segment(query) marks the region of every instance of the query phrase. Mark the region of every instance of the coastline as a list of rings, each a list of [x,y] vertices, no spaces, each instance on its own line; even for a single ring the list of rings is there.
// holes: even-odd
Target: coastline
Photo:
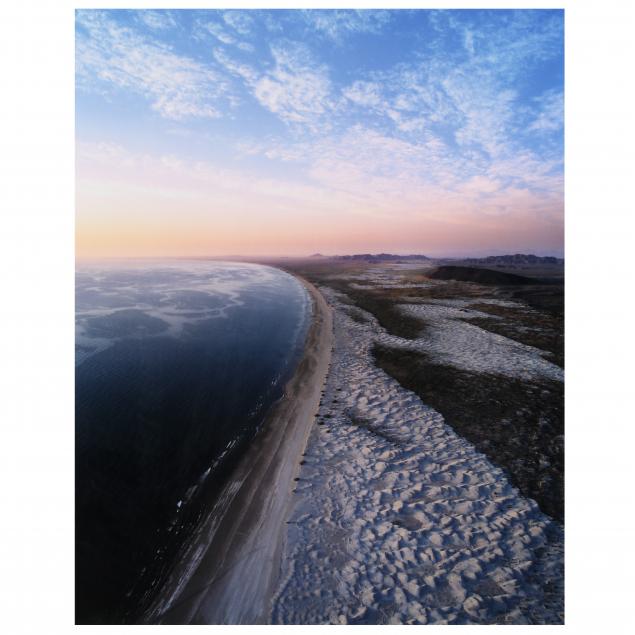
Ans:
[[[177,565],[165,584],[163,591],[142,620],[147,623],[182,624],[256,624],[269,622],[272,598],[280,574],[285,522],[291,507],[291,494],[301,458],[320,402],[320,394],[329,368],[332,345],[332,314],[325,300],[316,288],[303,278],[295,276],[311,294],[313,315],[307,336],[303,355],[294,374],[285,387],[284,395],[268,415],[266,421],[223,489],[211,513],[186,550],[182,564]]]

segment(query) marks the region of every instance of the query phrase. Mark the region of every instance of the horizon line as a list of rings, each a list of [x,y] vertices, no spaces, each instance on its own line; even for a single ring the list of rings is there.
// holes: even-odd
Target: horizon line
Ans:
[[[541,257],[553,257],[564,261],[564,254],[551,252],[540,255],[532,251],[518,251],[510,250],[503,253],[488,253],[481,255],[472,254],[452,255],[439,255],[431,256],[424,253],[410,252],[394,252],[390,251],[368,252],[363,251],[351,253],[338,253],[326,254],[319,252],[308,254],[242,254],[238,253],[213,255],[151,255],[137,256],[131,255],[75,256],[75,261],[88,260],[204,260],[245,259],[299,259],[336,258],[358,256],[374,256],[387,255],[401,257],[419,257],[436,260],[450,259],[454,260],[469,259],[482,259],[490,257],[499,257],[519,255]]]

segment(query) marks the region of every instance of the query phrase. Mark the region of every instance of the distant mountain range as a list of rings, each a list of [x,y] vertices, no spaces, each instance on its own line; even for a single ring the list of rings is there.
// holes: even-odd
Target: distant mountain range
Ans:
[[[462,263],[473,264],[508,265],[522,265],[545,264],[564,264],[564,259],[548,256],[542,257],[531,254],[515,254],[513,255],[492,256],[481,258],[469,258],[459,259]]]
[[[431,259],[424,255],[400,255],[384,253],[376,254],[368,254],[339,255],[331,257],[330,259],[337,260],[371,262],[386,262],[395,261],[418,260],[429,260]],[[317,253],[310,256],[310,258],[329,258],[318,253]]]
[[[435,261],[454,262],[458,262],[475,265],[499,265],[508,266],[513,265],[560,264],[564,264],[564,259],[548,256],[542,257],[531,254],[514,254],[512,255],[491,256],[479,258],[436,258]],[[313,259],[326,258],[333,260],[370,262],[391,262],[415,260],[433,260],[422,254],[401,255],[385,253],[375,254],[360,254],[329,256],[325,256],[319,253],[315,253],[309,257]]]

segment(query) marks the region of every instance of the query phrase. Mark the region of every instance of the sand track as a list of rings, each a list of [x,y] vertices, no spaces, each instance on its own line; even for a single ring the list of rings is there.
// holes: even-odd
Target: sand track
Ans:
[[[267,622],[270,616],[272,595],[278,584],[285,520],[288,516],[292,490],[302,454],[318,408],[322,386],[329,367],[332,343],[332,319],[330,310],[321,294],[308,282],[301,280],[311,294],[314,313],[303,356],[294,375],[285,388],[285,396],[274,408],[262,430],[256,437],[224,489],[208,520],[198,533],[198,538],[190,545],[182,563],[173,573],[156,605],[146,617],[146,621],[170,624],[198,623],[213,624],[254,624]]]

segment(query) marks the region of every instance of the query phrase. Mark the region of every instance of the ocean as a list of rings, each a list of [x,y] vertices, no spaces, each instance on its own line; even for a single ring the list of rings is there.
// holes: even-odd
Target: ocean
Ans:
[[[311,314],[311,299],[299,280],[275,268],[254,264],[199,261],[137,262],[102,265],[82,265],[76,271],[76,474],[76,623],[117,623],[133,621],[153,597],[189,535],[210,510],[216,494],[283,390],[302,354]]]

